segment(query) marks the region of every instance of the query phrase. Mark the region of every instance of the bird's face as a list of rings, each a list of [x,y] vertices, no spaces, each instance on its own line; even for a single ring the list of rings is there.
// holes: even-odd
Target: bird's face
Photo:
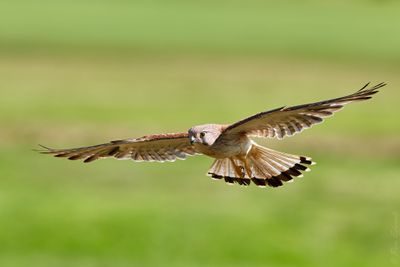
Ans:
[[[221,128],[216,125],[210,124],[206,124],[208,125],[202,125],[193,127],[188,131],[189,137],[190,142],[193,144],[202,144],[208,146],[209,146],[213,145],[216,140],[219,136],[221,132]]]

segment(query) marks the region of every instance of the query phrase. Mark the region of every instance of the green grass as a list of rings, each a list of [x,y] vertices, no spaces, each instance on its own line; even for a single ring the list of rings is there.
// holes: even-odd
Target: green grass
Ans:
[[[238,1],[196,2],[82,1],[1,1],[0,6],[0,140],[0,267],[39,266],[113,267],[134,266],[251,266],[396,266],[400,261],[398,222],[400,217],[399,178],[400,125],[398,119],[400,40],[398,33],[400,7],[396,1],[339,1],[323,3],[316,1],[293,2],[251,1],[245,5]],[[231,186],[204,176],[212,161],[205,157],[195,157],[188,160],[162,164],[107,160],[86,164],[48,157],[30,150],[39,143],[53,147],[69,147],[94,144],[116,139],[155,133],[185,131],[194,124],[233,122],[255,113],[284,105],[300,104],[351,93],[369,81],[390,83],[370,101],[351,105],[321,125],[284,141],[256,140],[263,144],[286,152],[311,156],[318,164],[304,177],[279,189]]]
[[[7,51],[45,51],[78,53],[82,50],[92,52],[142,55],[143,53],[164,54],[200,54],[229,55],[278,56],[307,58],[311,57],[362,64],[369,63],[389,63],[397,65],[400,59],[400,37],[397,33],[400,22],[398,15],[400,4],[396,1],[330,1],[326,2],[314,1],[247,1],[245,5],[239,1],[213,1],[199,2],[177,1],[95,1],[34,1],[3,1],[0,5],[0,23],[7,26],[0,28],[0,47]]]
[[[157,266],[167,264],[171,266],[268,266],[350,266],[354,265],[373,266],[387,262],[395,241],[391,235],[395,213],[400,203],[395,191],[400,185],[398,178],[398,164],[395,160],[363,158],[358,159],[320,158],[319,164],[304,178],[279,190],[251,188],[230,187],[201,175],[208,163],[204,160],[194,159],[172,165],[141,165],[133,166],[127,162],[102,161],[89,166],[48,158],[42,158],[21,149],[8,152],[7,160],[3,164],[11,164],[25,154],[21,169],[5,172],[2,189],[1,260],[2,266],[12,266],[13,261],[21,266],[28,264],[67,266]]]

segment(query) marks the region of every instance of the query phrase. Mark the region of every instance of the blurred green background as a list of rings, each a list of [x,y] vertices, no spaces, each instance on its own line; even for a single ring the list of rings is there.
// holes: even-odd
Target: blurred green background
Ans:
[[[305,1],[91,1],[62,0],[42,1],[1,0],[0,8],[0,266],[72,266],[76,267],[171,266],[400,266],[400,125],[399,121],[400,45],[400,2],[387,0]],[[319,163],[304,177],[279,189],[231,186],[204,176],[212,161],[205,157],[196,157],[174,163],[138,163],[110,160],[99,161],[88,165],[44,156],[32,151],[38,143],[57,148],[80,146],[153,133],[185,131],[193,125],[212,122],[229,123],[258,112],[284,105],[299,104],[349,94],[369,81],[390,83],[373,100],[348,106],[334,118],[301,134],[283,141],[256,140],[263,144],[290,153],[310,156]]]

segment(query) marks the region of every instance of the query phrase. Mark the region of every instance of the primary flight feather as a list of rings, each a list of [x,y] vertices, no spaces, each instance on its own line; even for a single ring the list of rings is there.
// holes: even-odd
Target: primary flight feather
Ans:
[[[309,157],[293,155],[273,150],[256,144],[250,137],[265,137],[282,139],[286,136],[291,136],[323,121],[323,119],[332,115],[348,103],[370,99],[386,83],[380,83],[371,87],[367,84],[355,93],[342,97],[319,102],[289,107],[283,107],[260,113],[229,125],[223,124],[209,124],[194,126],[185,133],[162,134],[150,135],[138,138],[112,141],[108,143],[92,146],[69,149],[54,149],[45,147],[40,153],[51,154],[57,157],[63,157],[73,160],[83,159],[84,162],[91,162],[97,159],[109,157],[120,159],[130,159],[136,161],[174,161],[178,159],[184,159],[188,156],[203,154],[216,159],[207,174],[215,179],[223,179],[229,184],[237,183],[241,185],[248,185],[252,182],[261,187],[267,186],[278,187],[291,180],[302,175],[302,171],[309,171],[308,165],[314,164]]]

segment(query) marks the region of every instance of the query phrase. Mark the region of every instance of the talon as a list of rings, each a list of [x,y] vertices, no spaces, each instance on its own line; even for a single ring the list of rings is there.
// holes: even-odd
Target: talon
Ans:
[[[241,174],[244,178],[245,174],[245,168],[243,166],[239,166],[241,173]]]

